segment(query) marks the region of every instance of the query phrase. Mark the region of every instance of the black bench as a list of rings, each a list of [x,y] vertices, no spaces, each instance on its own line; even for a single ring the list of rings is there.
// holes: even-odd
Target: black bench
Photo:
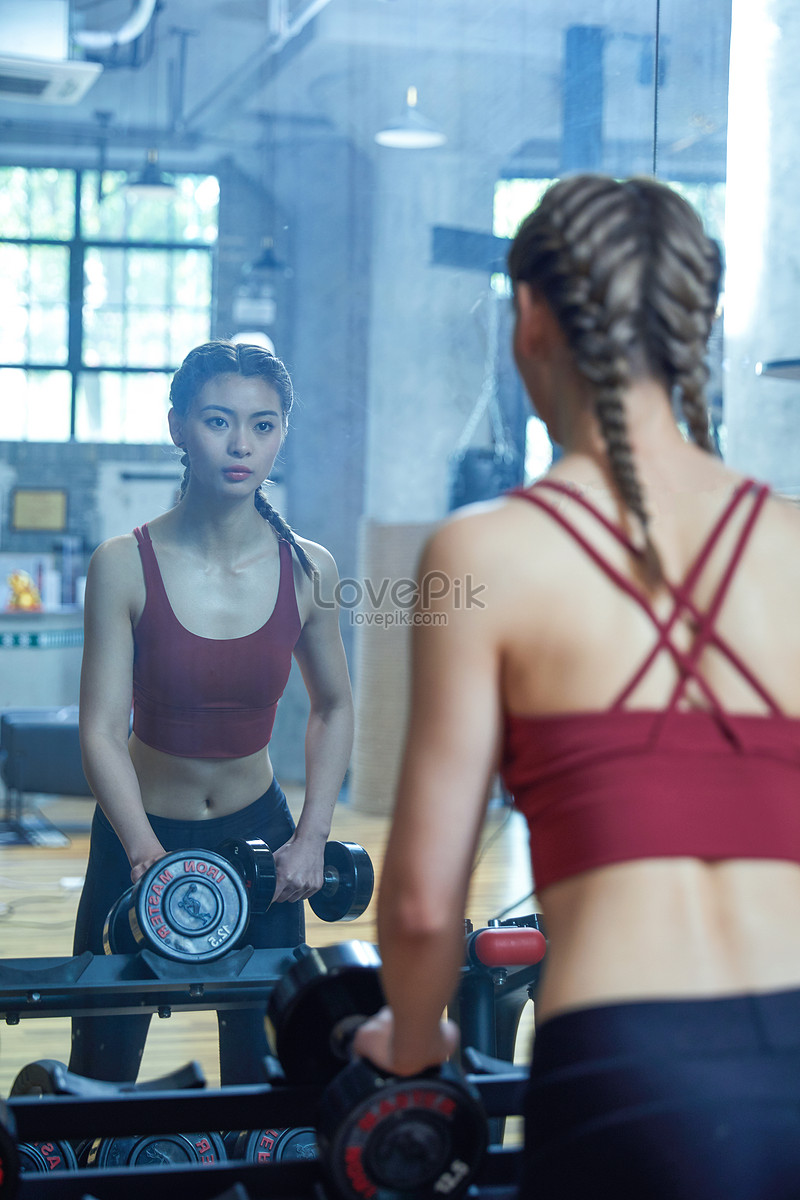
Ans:
[[[82,768],[78,728],[78,710],[76,706],[7,709],[0,711],[0,777],[5,787],[5,804],[0,828],[3,841],[48,842],[48,837],[32,836],[25,812],[25,797],[29,794],[45,794],[65,796],[92,796],[91,791]]]

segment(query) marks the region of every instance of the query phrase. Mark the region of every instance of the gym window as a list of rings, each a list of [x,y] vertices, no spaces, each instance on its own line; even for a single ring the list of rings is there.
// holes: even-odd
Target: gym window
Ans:
[[[213,284],[213,251],[217,239],[218,181],[211,175],[174,176],[175,190],[167,199],[130,195],[122,172],[44,168],[0,167],[0,276],[5,283],[0,298],[0,440],[136,442],[167,441],[166,415],[169,378],[190,348],[210,337]]]

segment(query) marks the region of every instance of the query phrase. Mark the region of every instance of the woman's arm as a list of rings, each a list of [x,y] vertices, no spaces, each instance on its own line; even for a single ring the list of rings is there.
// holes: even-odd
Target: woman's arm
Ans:
[[[126,538],[116,538],[100,546],[92,557],[87,575],[84,621],[84,644],[80,693],[80,736],[84,771],[97,801],[119,836],[131,864],[131,878],[134,883],[164,852],[150,825],[143,806],[139,784],[127,749],[132,695],[133,639],[131,616],[131,597],[134,593],[136,560]]]
[[[353,703],[347,664],[340,631],[338,606],[333,599],[338,576],[333,557],[319,545],[312,550],[320,572],[317,586],[323,603],[312,603],[294,652],[311,702],[305,741],[306,782],[304,803],[293,838],[274,853],[278,877],[275,900],[293,901],[312,894],[322,887],[324,847],[329,836],[334,808],[351,755],[353,739]]]
[[[355,1049],[392,1073],[413,1074],[445,1058],[454,1049],[453,1029],[441,1024],[442,1011],[454,994],[464,956],[464,917],[472,865],[498,757],[501,730],[500,679],[501,611],[487,574],[495,552],[481,553],[475,519],[461,519],[443,527],[428,544],[420,569],[421,597],[413,633],[411,711],[393,821],[382,871],[378,909],[378,927],[385,993],[391,1010],[358,1030]],[[448,594],[435,602],[425,603],[425,580],[448,581]]]

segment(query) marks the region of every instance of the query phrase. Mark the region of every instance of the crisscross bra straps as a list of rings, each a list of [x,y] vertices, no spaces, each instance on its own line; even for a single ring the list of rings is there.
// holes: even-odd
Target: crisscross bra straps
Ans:
[[[775,715],[782,715],[779,706],[734,650],[717,632],[714,625],[760,512],[770,490],[748,479],[737,487],[688,571],[682,584],[664,581],[673,599],[673,610],[666,619],[661,619],[655,612],[648,598],[610,563],[575,526],[561,508],[541,494],[545,490],[561,494],[583,507],[622,545],[635,557],[642,558],[642,552],[620,528],[600,511],[575,488],[557,481],[542,480],[530,490],[516,489],[509,494],[527,500],[547,513],[575,540],[598,567],[648,615],[658,634],[653,647],[608,710],[621,710],[660,652],[665,649],[672,656],[678,671],[678,678],[663,712],[665,717],[676,709],[691,679],[701,689],[720,725],[737,741],[721,703],[697,668],[699,660],[706,646],[712,646],[725,656]],[[693,600],[693,593],[716,544],[739,507],[746,502],[751,503],[731,555],[706,611],[701,611]],[[682,651],[670,637],[674,626],[684,614],[695,622],[696,632],[690,649]]]

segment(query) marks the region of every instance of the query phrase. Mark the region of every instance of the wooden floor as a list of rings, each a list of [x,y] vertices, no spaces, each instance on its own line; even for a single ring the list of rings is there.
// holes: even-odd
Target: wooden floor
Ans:
[[[39,808],[56,826],[69,831],[70,844],[62,848],[19,846],[0,848],[0,954],[5,958],[68,956],[71,952],[73,926],[88,850],[88,832],[92,801],[42,798]],[[529,894],[531,885],[526,828],[520,815],[500,806],[490,808],[475,869],[466,914],[478,928],[508,908],[508,916],[536,911]],[[165,1020],[154,1018],[139,1078],[153,1078],[194,1059],[201,1064],[210,1087],[219,1083],[215,1013],[177,1013]],[[61,1018],[23,1019],[16,1027],[0,1026],[0,1095],[6,1095],[21,1066],[43,1057],[66,1061],[69,1056],[69,1021]],[[341,804],[335,816],[331,837],[359,842],[366,847],[376,867],[376,891],[388,828],[387,819],[355,812]],[[355,939],[375,940],[374,900],[360,920],[344,924],[324,924],[306,906],[307,942],[315,946]],[[521,1025],[516,1058],[527,1059],[532,1021],[526,1013]],[[298,789],[286,788],[294,812],[303,797]]]

